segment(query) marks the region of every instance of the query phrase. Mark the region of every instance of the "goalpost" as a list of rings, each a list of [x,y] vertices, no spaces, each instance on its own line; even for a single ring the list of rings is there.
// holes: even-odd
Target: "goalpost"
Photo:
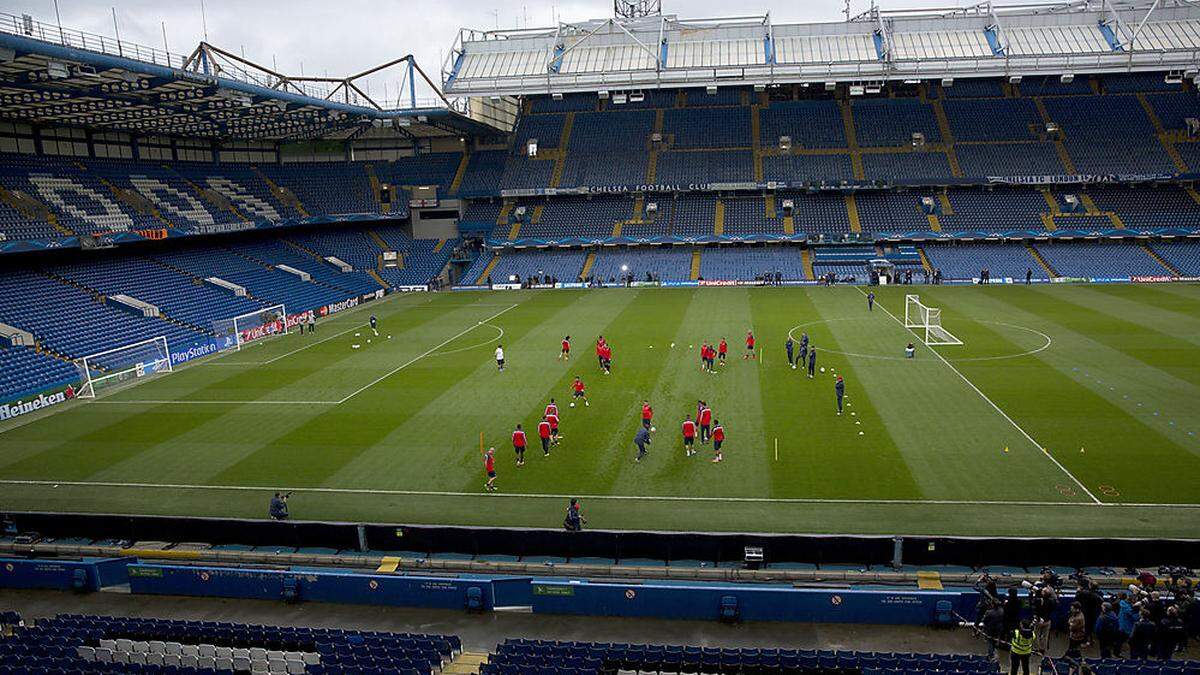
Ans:
[[[245,343],[285,334],[289,331],[286,324],[287,310],[283,304],[279,304],[230,318],[214,320],[213,331],[216,337],[221,351],[231,349],[240,350],[241,346]]]
[[[166,336],[160,336],[86,356],[74,362],[80,374],[81,386],[76,395],[81,398],[95,398],[97,391],[161,373],[173,372],[169,348]]]
[[[919,295],[910,294],[905,296],[905,305],[904,324],[907,329],[924,329],[924,342],[929,346],[948,345],[960,345],[964,343],[942,326],[940,308],[927,306],[920,302]]]

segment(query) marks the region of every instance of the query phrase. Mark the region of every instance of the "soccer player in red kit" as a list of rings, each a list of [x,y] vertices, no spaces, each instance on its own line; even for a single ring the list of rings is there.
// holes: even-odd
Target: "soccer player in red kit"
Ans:
[[[599,336],[596,343],[595,352],[598,359],[598,362],[602,370],[604,369],[604,348],[606,344],[605,340],[603,336]]]
[[[517,466],[523,466],[524,462],[524,455],[527,444],[527,440],[526,435],[519,423],[512,434],[512,442],[517,460]]]
[[[489,448],[485,453],[484,462],[484,466],[487,479],[485,486],[486,491],[496,491],[495,482],[496,476],[494,460],[494,448]]]
[[[552,414],[557,416],[558,412],[556,403],[554,398],[552,397],[546,407],[544,411],[544,415],[548,416]]]
[[[648,430],[653,430],[652,422],[653,414],[653,410],[645,399],[642,406],[642,425]]]
[[[744,359],[755,359],[755,340],[752,331],[748,331],[746,338],[746,354],[744,355]]]
[[[685,456],[689,457],[695,454],[694,446],[694,442],[696,434],[696,425],[689,413],[682,425],[683,442],[685,451]]]
[[[557,414],[552,414],[545,416],[550,425],[550,436],[552,444],[556,446],[559,442],[560,438],[558,431],[559,423],[559,418]]]
[[[569,360],[570,356],[570,335],[565,336],[561,342],[561,350],[560,355],[558,358],[562,360]]]
[[[721,365],[725,364],[728,349],[728,345],[726,340],[722,338],[719,344],[718,351],[718,355]]]
[[[715,458],[711,461],[714,463],[718,463],[722,461],[722,445],[725,439],[725,432],[723,427],[717,419],[712,434],[712,438],[714,446]]]
[[[612,350],[611,346],[606,343],[602,346],[601,357],[601,364],[605,375],[611,374],[611,370]]]
[[[710,436],[710,427],[712,419],[712,412],[706,403],[702,402],[699,414],[700,437],[702,443],[707,443]]]
[[[548,414],[542,418],[538,425],[538,433],[545,457],[550,454],[549,450],[551,439],[551,426],[548,420]]]
[[[581,398],[586,406],[590,406],[585,391],[585,386],[580,377],[576,376],[576,377],[572,385],[573,394],[573,399],[578,399]],[[571,407],[575,407],[575,401],[572,399]]]

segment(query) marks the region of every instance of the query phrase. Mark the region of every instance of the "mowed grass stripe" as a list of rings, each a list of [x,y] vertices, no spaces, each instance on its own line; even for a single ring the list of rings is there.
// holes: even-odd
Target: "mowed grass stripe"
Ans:
[[[381,442],[400,425],[468,374],[475,367],[465,361],[432,366],[428,357],[412,363],[413,358],[497,313],[494,308],[467,305],[440,316],[426,336],[371,372],[362,372],[364,384],[393,370],[396,366],[411,362],[410,367],[395,373],[354,397],[346,404],[329,407],[287,433],[272,439],[251,450],[242,458],[211,478],[210,482],[218,484],[253,484],[263,476],[273,476],[279,483],[320,486],[362,453]],[[526,328],[517,316],[537,311],[546,304],[569,302],[567,296],[514,297],[522,303],[504,316],[513,318],[509,330],[515,339]],[[402,475],[405,455],[403,443],[397,443],[395,471]]]
[[[1189,343],[1192,348],[1200,344],[1200,304],[1179,296],[1160,293],[1152,288],[1146,289],[1142,295],[1132,296],[1127,292],[1113,292],[1114,285],[1094,285],[1072,289],[1071,297],[1076,302],[1093,310],[1127,320],[1131,319],[1137,324]]]
[[[954,356],[961,347],[928,348],[903,325],[903,289],[879,289],[875,311],[868,311],[866,297],[856,289],[840,289],[843,302],[849,301],[865,322],[838,322],[830,325],[856,353],[886,357],[857,360],[863,372],[863,382],[855,383],[854,390],[864,392],[873,402],[922,492],[929,499],[978,499],[981,494],[993,495],[997,499],[1058,501],[1064,499],[1054,485],[1072,480],[1043,456],[1020,428],[993,407],[984,393],[977,392],[955,369],[932,352]],[[911,342],[916,348],[916,358],[904,359],[904,348]],[[1010,481],[995,482],[994,475],[1002,472],[1012,477]]]
[[[880,418],[863,386],[860,366],[833,351],[844,351],[834,329],[850,309],[840,302],[826,303],[837,290],[813,289],[797,293],[769,288],[748,298],[767,359],[759,395],[764,412],[763,444],[769,444],[772,497],[844,498],[851,495],[869,498],[918,498],[922,496],[887,427]],[[818,350],[817,368],[827,367],[827,373],[808,380],[806,366],[787,367],[785,345],[789,331],[798,326],[794,332],[796,358],[801,334],[807,330],[811,345]],[[848,406],[844,415],[837,417],[832,368],[847,378]],[[775,438],[779,439],[779,461],[774,460]]]
[[[656,376],[649,396],[636,397],[626,405],[626,415],[622,429],[619,486],[635,494],[703,495],[708,496],[762,496],[768,494],[770,479],[768,462],[761,436],[763,417],[759,396],[759,363],[742,359],[744,333],[753,325],[745,290],[728,288],[688,294],[685,310],[673,324],[659,324],[664,330],[656,335],[655,350],[647,350],[645,345],[635,346],[649,360]],[[696,455],[685,457],[681,426],[688,415],[696,422],[697,400],[705,400],[726,429],[725,461],[714,465],[712,445],[695,441]],[[632,461],[636,453],[632,440],[640,423],[640,399],[648,397],[655,410],[655,428],[649,455],[638,464]],[[730,342],[727,364],[712,374],[701,370],[699,352],[705,341],[716,347],[723,336]],[[673,299],[675,291],[663,289],[649,294],[655,303],[644,309],[654,313],[662,300]]]
[[[557,360],[561,338],[571,329],[577,352],[586,352],[586,334],[593,334],[633,299],[632,294],[561,292],[528,307],[524,312],[512,311],[493,323],[504,328],[506,371],[498,373],[494,360],[494,344],[429,358],[422,367],[436,370],[464,368],[465,374],[395,428],[385,440],[363,453],[326,482],[330,485],[406,486],[411,489],[478,490],[484,481],[478,439],[481,432],[486,445],[496,447],[498,468],[506,491],[521,489],[517,481],[526,478],[535,492],[548,476],[535,479],[532,474],[543,473],[553,476],[583,475],[591,478],[592,470],[580,471],[582,463],[593,454],[585,450],[590,434],[591,409],[570,414],[567,410],[567,387],[559,382],[570,372],[583,372],[594,389],[602,385],[592,371],[592,361],[577,359],[567,363]],[[542,458],[534,423],[550,396],[558,398],[567,443],[546,462]],[[520,474],[514,470],[510,434],[517,422],[523,423],[531,444],[525,467]],[[478,335],[459,341],[479,344]],[[394,471],[400,459],[405,470]],[[457,349],[454,342],[446,350]]]
[[[118,396],[167,396],[159,390],[144,394],[141,390],[162,389],[169,383],[174,392],[189,392],[179,401],[150,406],[101,404],[83,406],[69,413],[79,425],[65,435],[59,417],[49,417],[4,435],[0,442],[19,446],[22,438],[54,439],[31,454],[3,452],[0,476],[11,478],[37,476],[68,478],[121,475],[120,467],[139,465],[136,474],[153,476],[160,480],[211,475],[222,462],[264,441],[269,433],[297,425],[319,412],[315,407],[288,406],[257,413],[273,422],[262,425],[254,423],[255,415],[239,404],[188,405],[183,402],[192,396],[220,400],[214,391],[226,391],[234,381],[254,384],[250,391],[231,390],[237,401],[264,398],[277,391],[289,391],[299,374],[339,368],[337,364],[354,354],[345,344],[335,355],[321,354],[318,348],[294,357],[300,365],[284,368],[283,361],[251,372],[193,368],[132,388]],[[159,473],[158,459],[178,453],[182,446],[221,446],[220,451],[200,453],[190,459],[179,475]],[[403,316],[407,332],[413,332],[439,315],[430,313],[419,313]],[[303,339],[289,334],[274,341]],[[216,383],[210,381],[214,372],[223,375]],[[150,453],[144,464],[139,458],[144,453]],[[326,345],[342,344],[335,339]]]
[[[1033,291],[1021,288],[979,296],[941,288],[928,296],[931,302],[940,303],[959,323],[945,325],[957,329],[972,316],[997,316],[1019,325],[1034,325],[1054,336],[1054,347],[1034,355],[999,361],[965,361],[956,365],[1044,445],[1048,451],[1103,501],[1195,503],[1195,497],[1171,488],[1181,475],[1200,476],[1200,459],[1116,404],[1109,386],[1097,381],[1119,382],[1124,365],[1107,356],[1108,346],[1089,344],[1089,340],[1009,303],[1010,298]],[[967,343],[977,339],[979,331],[991,332],[995,340],[1010,341],[997,325],[979,323]],[[1097,376],[1089,380],[1077,380],[1080,358]],[[1014,354],[1021,347],[1013,344]]]
[[[1143,322],[1131,321],[1129,315],[1119,315],[1090,307],[1080,301],[1073,288],[1061,293],[1047,293],[1047,287],[1034,287],[1034,293],[1004,294],[1004,299],[1014,305],[1057,322],[1064,326],[1136,359],[1149,366],[1196,385],[1200,386],[1200,361],[1196,357],[1196,346],[1187,341],[1152,328]],[[1064,311],[1064,305],[1068,305],[1071,311]]]

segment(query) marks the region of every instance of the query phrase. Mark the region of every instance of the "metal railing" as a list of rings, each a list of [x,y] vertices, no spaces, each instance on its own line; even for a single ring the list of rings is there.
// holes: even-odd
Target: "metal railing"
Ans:
[[[0,12],[0,33],[16,35],[66,47],[112,56],[121,57],[149,64],[183,70],[189,57],[116,38],[65,27],[36,20],[29,15],[17,15]],[[326,83],[300,82],[289,80],[286,90],[320,100],[327,100],[368,108],[375,107],[352,91],[348,100],[341,94],[329,96],[337,84]],[[280,89],[280,80],[265,73],[255,73],[228,60],[219,62],[219,77],[269,89]],[[445,103],[435,97],[422,97],[413,102],[402,94],[385,101],[375,99],[385,111],[400,111],[414,108],[443,108]],[[451,109],[461,112],[466,112],[466,101],[452,101]]]

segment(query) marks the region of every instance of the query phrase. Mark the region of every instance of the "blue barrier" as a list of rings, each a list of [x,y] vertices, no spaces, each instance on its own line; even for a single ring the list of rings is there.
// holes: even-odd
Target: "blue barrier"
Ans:
[[[404,576],[333,571],[297,570],[267,570],[215,567],[175,566],[137,563],[129,565],[129,582],[132,593],[253,599],[306,601],[455,609],[463,609],[467,606],[468,588],[479,588],[483,611],[490,611],[495,605],[491,578],[465,576],[452,578]]]
[[[128,583],[127,570],[130,562],[137,562],[130,558],[85,558],[78,560],[46,560],[11,558],[2,558],[0,562],[0,588],[75,590],[95,591],[105,587]]]
[[[825,589],[795,588],[790,586],[750,587],[734,585],[620,584],[567,581],[533,581],[533,612],[538,613],[704,620],[718,620],[723,604],[736,606],[740,620],[839,623],[906,624],[923,625],[933,622],[937,601],[949,601],[956,612],[966,615],[973,613],[977,598],[974,591],[952,591]]]

